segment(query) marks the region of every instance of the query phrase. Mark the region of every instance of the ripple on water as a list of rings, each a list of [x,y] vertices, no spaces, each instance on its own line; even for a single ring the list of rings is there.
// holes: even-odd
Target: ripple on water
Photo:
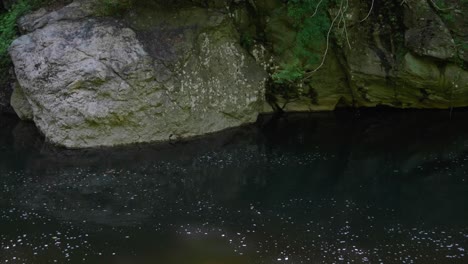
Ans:
[[[427,151],[408,146],[400,153],[364,148],[366,140],[329,147],[318,140],[312,142],[305,132],[300,144],[294,141],[280,146],[254,143],[236,144],[189,154],[183,152],[191,146],[176,149],[170,158],[148,156],[139,160],[116,162],[107,158],[88,158],[82,165],[68,164],[33,159],[23,168],[14,170],[0,165],[0,262],[19,263],[107,263],[120,260],[135,263],[226,263],[381,263],[462,263],[467,261],[468,229],[465,210],[468,203],[465,164],[468,158],[460,144],[445,144],[454,148],[445,152],[436,149]],[[327,132],[318,136],[311,132],[311,137],[326,137]]]

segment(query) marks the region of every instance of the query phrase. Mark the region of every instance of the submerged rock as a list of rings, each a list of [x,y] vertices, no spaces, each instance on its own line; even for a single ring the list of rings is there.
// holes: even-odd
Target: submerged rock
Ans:
[[[32,110],[32,119],[48,140],[56,144],[72,148],[121,145],[140,142],[159,141],[195,136],[249,123],[254,122],[263,104],[265,73],[238,44],[236,31],[226,15],[212,11],[193,8],[165,15],[173,20],[153,17],[152,25],[161,24],[159,31],[145,31],[144,25],[134,25],[138,33],[120,22],[110,19],[89,17],[88,6],[75,3],[52,13],[35,13],[21,20],[22,28],[30,32],[14,41],[10,48],[10,52],[18,81],[24,93],[24,102],[19,102],[20,96],[13,97],[17,106],[29,103]],[[206,23],[193,24],[188,18],[205,15],[209,18]],[[24,118],[31,117],[21,111],[27,107],[16,107],[18,114]]]

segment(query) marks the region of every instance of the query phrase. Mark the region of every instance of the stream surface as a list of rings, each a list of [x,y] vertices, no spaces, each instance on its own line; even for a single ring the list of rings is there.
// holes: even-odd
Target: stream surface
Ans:
[[[154,144],[94,150],[65,150],[47,145],[32,124],[20,122],[10,116],[0,116],[0,263],[193,264],[356,263],[468,263],[468,110],[452,112],[444,111],[365,111],[289,115],[278,119],[266,116],[260,118],[257,124],[175,144]]]

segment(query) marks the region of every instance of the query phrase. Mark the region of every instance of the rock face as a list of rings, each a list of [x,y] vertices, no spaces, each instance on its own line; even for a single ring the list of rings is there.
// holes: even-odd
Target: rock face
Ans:
[[[465,14],[468,10],[468,2],[458,1],[443,1],[447,8],[441,11],[434,5],[435,1],[415,0],[400,1],[396,0],[379,2],[375,1],[351,0],[344,16],[347,27],[347,41],[342,28],[335,27],[331,35],[330,48],[323,66],[299,87],[295,87],[293,94],[285,94],[277,91],[285,88],[273,89],[269,92],[274,102],[285,111],[305,111],[332,110],[340,106],[355,107],[363,107],[388,106],[398,108],[439,108],[464,107],[468,106],[468,29],[468,18]],[[267,43],[270,43],[275,67],[280,67],[284,64],[292,64],[298,60],[298,56],[292,56],[294,47],[292,43],[297,37],[297,28],[288,16],[288,12],[281,0],[257,0],[258,13],[266,13],[262,30]],[[317,45],[308,50],[322,57],[326,44],[325,38],[313,40]],[[324,11],[333,18],[337,12],[337,6],[332,6]],[[371,7],[372,1],[374,5],[368,17],[363,21]]]
[[[168,140],[199,135],[254,122],[263,104],[265,73],[239,45],[236,31],[226,15],[205,9],[190,8],[173,12],[165,9],[164,16],[174,18],[168,21],[161,17],[133,25],[135,30],[120,22],[110,19],[92,17],[92,5],[88,2],[76,2],[60,10],[49,13],[40,10],[20,20],[20,27],[28,33],[15,40],[9,49],[19,84],[12,103],[21,118],[31,118],[48,140],[56,144],[72,148],[107,146],[143,142]],[[207,18],[203,23],[197,23],[201,15]]]
[[[366,23],[359,27],[354,27],[349,33],[351,40],[352,49],[344,49],[345,55],[350,76],[350,85],[353,92],[355,106],[371,107],[381,105],[401,108],[447,108],[468,106],[468,72],[456,59],[458,50],[450,30],[432,7],[429,5],[430,1],[414,0],[407,0],[403,6],[397,1],[392,1],[383,6],[376,8]],[[366,3],[356,0],[353,4],[357,7],[365,8]]]
[[[14,89],[11,95],[10,104],[13,108],[20,119],[25,120],[32,120],[33,118],[33,112],[31,106],[26,97],[23,90],[20,86],[16,84]]]
[[[321,26],[328,32],[327,18],[339,18],[330,34],[328,45],[326,34],[317,35],[297,52],[294,42],[301,37],[300,28],[293,20],[287,5],[302,1],[264,0],[176,0],[170,2],[162,0],[147,0],[135,1],[132,9],[119,19],[96,16],[96,0],[78,0],[56,11],[39,10],[19,20],[19,28],[25,34],[13,43],[10,50],[18,82],[11,98],[11,104],[22,119],[32,119],[49,141],[71,148],[115,145],[191,137],[253,122],[260,112],[285,111],[329,111],[341,107],[365,107],[388,106],[398,108],[447,108],[468,106],[468,29],[468,1],[447,0],[443,9],[436,2],[427,0],[385,1],[349,0],[345,12],[339,17],[338,5],[320,6],[325,15]],[[283,65],[307,65],[308,77],[300,83],[274,84],[272,74]],[[314,68],[312,55],[320,62],[327,46],[327,56],[319,70],[310,74]],[[313,20],[308,27],[318,27]]]

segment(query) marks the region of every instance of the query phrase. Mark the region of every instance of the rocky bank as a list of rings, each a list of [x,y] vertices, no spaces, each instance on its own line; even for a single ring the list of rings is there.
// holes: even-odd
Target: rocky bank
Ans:
[[[10,49],[17,80],[10,103],[20,118],[33,121],[50,142],[72,148],[119,145],[142,142],[173,140],[209,133],[254,122],[259,113],[277,111],[314,111],[333,110],[339,107],[373,107],[382,105],[399,108],[448,108],[468,106],[468,18],[463,15],[468,9],[468,1],[447,1],[447,9],[442,9],[429,0],[379,1],[350,0],[342,21],[346,23],[346,36],[337,28],[332,31],[328,43],[325,37],[317,39],[310,51],[322,55],[325,47],[330,47],[323,66],[306,81],[286,85],[273,82],[271,74],[283,65],[302,59],[293,56],[291,44],[298,34],[298,29],[288,15],[287,1],[275,0],[190,1],[184,0],[171,2],[155,0],[136,1],[122,17],[109,17],[96,14],[96,0],[77,0],[67,6],[53,10],[40,9],[20,19],[19,26],[23,35],[13,42]],[[332,19],[340,10],[338,4],[329,7],[326,11]]]

